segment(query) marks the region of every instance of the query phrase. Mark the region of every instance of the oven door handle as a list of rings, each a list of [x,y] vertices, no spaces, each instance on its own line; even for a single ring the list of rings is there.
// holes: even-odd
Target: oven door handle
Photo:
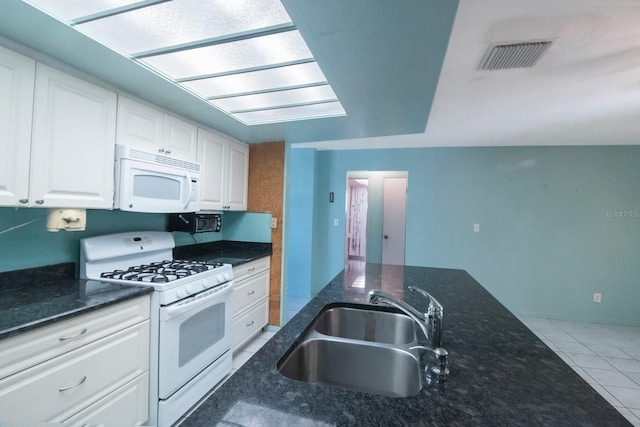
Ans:
[[[211,302],[211,300],[217,299],[228,293],[231,289],[231,281],[219,286],[219,291],[199,298],[190,297],[187,301],[179,302],[161,308],[160,313],[160,321],[166,321],[179,316],[201,306]]]

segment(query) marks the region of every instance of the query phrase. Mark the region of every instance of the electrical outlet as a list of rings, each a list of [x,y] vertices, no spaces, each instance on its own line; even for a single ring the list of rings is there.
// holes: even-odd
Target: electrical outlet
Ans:
[[[594,293],[593,298],[593,302],[596,303],[600,303],[601,301],[601,293]]]
[[[277,218],[273,217],[271,219],[271,228],[273,229],[277,228]]]
[[[473,227],[474,232],[479,232],[480,230],[480,224],[474,224]]]

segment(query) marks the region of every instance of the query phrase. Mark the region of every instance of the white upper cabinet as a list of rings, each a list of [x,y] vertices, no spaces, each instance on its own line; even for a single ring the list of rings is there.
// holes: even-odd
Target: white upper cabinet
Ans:
[[[154,152],[163,146],[163,129],[164,113],[144,104],[133,101],[121,95],[118,96],[117,119],[117,135],[116,140],[118,144],[134,147],[146,152]]]
[[[122,95],[118,96],[118,112],[117,143],[149,152],[156,153],[178,159],[195,162],[197,157],[197,126],[162,111],[144,103],[133,100]]]
[[[247,210],[248,186],[249,150],[247,146],[231,142],[228,146],[228,162],[229,168],[227,189],[228,187],[227,200],[227,209],[243,211]]]
[[[247,207],[248,165],[249,151],[247,146],[227,139],[222,136],[200,128],[198,134],[198,162],[202,165],[201,186],[201,210],[230,210],[245,211]]]
[[[35,73],[35,61],[6,49],[0,46],[0,153],[0,206],[26,206],[28,202],[29,182],[29,168],[31,144],[31,130]]]
[[[3,154],[0,158],[0,206],[72,207],[81,208],[113,208],[113,163],[115,136],[116,94],[42,64],[11,51],[0,47],[0,148]]]
[[[115,93],[45,65],[38,63],[37,68],[33,118],[29,205],[48,207],[113,208],[113,177],[117,98]]]

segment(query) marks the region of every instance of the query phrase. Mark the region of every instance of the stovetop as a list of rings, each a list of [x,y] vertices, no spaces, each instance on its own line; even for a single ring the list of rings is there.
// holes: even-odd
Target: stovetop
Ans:
[[[140,282],[161,283],[165,283],[181,279],[218,268],[223,267],[221,262],[209,263],[197,261],[179,260],[164,260],[136,266],[132,266],[125,270],[119,269],[101,273],[100,277],[104,279],[127,280]]]

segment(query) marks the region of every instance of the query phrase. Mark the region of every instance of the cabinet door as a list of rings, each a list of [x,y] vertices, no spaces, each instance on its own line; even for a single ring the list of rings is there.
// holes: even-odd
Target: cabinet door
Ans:
[[[43,422],[60,422],[70,417],[148,371],[149,343],[149,321],[145,321],[102,339],[8,377],[0,381],[0,413],[3,419],[11,425],[39,425]]]
[[[6,49],[0,47],[0,154],[0,206],[18,206],[27,204],[29,185],[29,162],[31,142],[31,131],[35,69],[35,61]]]
[[[100,425],[107,426],[127,426],[142,425],[148,418],[148,405],[149,401],[148,382],[149,384],[148,371],[142,375],[99,401],[64,421],[64,426],[76,427],[92,425],[96,426]]]
[[[263,327],[268,324],[269,302],[268,298],[265,298],[250,309],[235,318],[234,317],[232,328],[232,351],[234,352],[243,345],[260,332]]]
[[[113,205],[113,182],[116,106],[116,94],[47,66],[39,63],[37,67],[35,92],[30,179],[30,199],[36,206],[51,207],[104,208],[110,209]]]
[[[158,153],[163,147],[163,126],[164,116],[163,112],[118,94],[117,121],[117,130],[116,143],[152,153]]]
[[[164,120],[164,146],[165,154],[171,157],[192,162],[196,162],[197,156],[197,127],[185,121],[165,113]]]
[[[239,211],[247,211],[248,184],[248,172],[249,150],[246,146],[234,143],[230,143],[228,149],[229,162],[228,183],[227,209]]]
[[[197,160],[201,165],[201,210],[222,210],[224,205],[224,189],[226,185],[226,177],[227,171],[225,166],[224,157],[226,153],[226,142],[222,137],[204,129],[199,129],[198,134],[198,156]]]

